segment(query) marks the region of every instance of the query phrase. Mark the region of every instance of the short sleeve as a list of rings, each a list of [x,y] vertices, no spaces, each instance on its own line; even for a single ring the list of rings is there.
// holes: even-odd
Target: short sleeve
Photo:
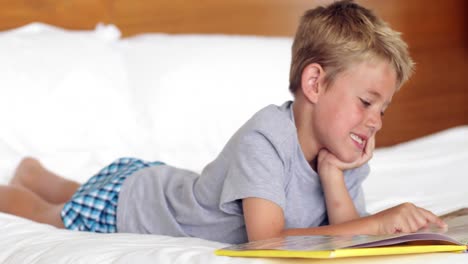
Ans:
[[[345,177],[346,184],[350,195],[356,208],[356,209],[360,216],[364,216],[369,215],[366,210],[364,192],[362,186],[363,181],[366,179],[369,174],[370,170],[370,166],[366,163],[360,167],[346,172]]]
[[[220,208],[224,213],[242,215],[242,199],[250,197],[262,198],[270,201],[281,207],[284,212],[285,204],[284,175],[284,163],[278,150],[274,143],[264,134],[258,131],[254,131],[245,134],[232,145],[230,156],[231,160],[227,161],[228,167],[227,174],[223,186],[220,199]]]

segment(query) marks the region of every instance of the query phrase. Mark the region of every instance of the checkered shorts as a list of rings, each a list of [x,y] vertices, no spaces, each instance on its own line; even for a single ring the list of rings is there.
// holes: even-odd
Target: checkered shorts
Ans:
[[[120,158],[109,165],[92,177],[84,184],[80,186],[69,202],[66,202],[61,212],[61,216],[65,227],[72,230],[86,231],[104,233],[110,233],[117,232],[116,225],[116,213],[118,197],[122,184],[128,176],[143,168],[163,164],[162,162],[148,162],[133,158]]]

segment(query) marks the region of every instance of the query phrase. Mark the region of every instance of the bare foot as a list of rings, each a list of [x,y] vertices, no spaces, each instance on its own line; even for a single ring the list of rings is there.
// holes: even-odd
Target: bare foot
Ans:
[[[65,178],[47,170],[38,160],[30,157],[26,157],[19,163],[14,176],[10,182],[10,186],[26,189],[32,192],[50,204],[62,204],[68,201],[80,186],[80,184],[74,181],[66,179]]]
[[[28,176],[33,175],[35,175],[44,169],[38,160],[30,157],[26,157],[21,160],[16,169],[13,177],[9,184],[15,186],[26,187],[24,184]]]

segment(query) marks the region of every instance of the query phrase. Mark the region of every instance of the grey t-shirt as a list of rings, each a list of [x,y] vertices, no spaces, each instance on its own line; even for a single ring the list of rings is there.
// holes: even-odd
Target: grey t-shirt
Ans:
[[[306,161],[298,141],[292,110],[292,102],[287,102],[280,106],[270,105],[259,111],[233,135],[217,158],[206,166],[200,175],[190,171],[166,165],[151,167],[139,170],[123,183],[119,197],[117,211],[117,228],[119,232],[144,233],[178,236],[190,236],[228,243],[243,243],[248,241],[243,215],[242,199],[249,197],[263,198],[271,201],[283,209],[286,228],[316,227],[327,222],[326,207],[319,177]],[[366,163],[361,167],[344,172],[346,185],[360,215],[365,214],[364,198],[361,184],[370,171]]]

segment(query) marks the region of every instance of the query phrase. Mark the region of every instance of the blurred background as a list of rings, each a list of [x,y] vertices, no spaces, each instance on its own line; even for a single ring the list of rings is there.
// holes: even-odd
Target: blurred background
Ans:
[[[412,139],[447,128],[468,123],[468,0],[360,0],[356,2],[372,9],[396,30],[402,32],[403,38],[410,45],[410,52],[416,64],[416,74],[395,97],[394,102],[385,115],[384,126],[377,140],[379,146],[387,146]],[[292,0],[161,0],[19,0],[0,0],[0,30],[7,30],[33,22],[39,21],[70,29],[94,29],[97,23],[114,24],[122,31],[123,38],[148,32],[226,34],[245,35],[278,36],[292,37],[301,14],[306,10],[333,1]]]

